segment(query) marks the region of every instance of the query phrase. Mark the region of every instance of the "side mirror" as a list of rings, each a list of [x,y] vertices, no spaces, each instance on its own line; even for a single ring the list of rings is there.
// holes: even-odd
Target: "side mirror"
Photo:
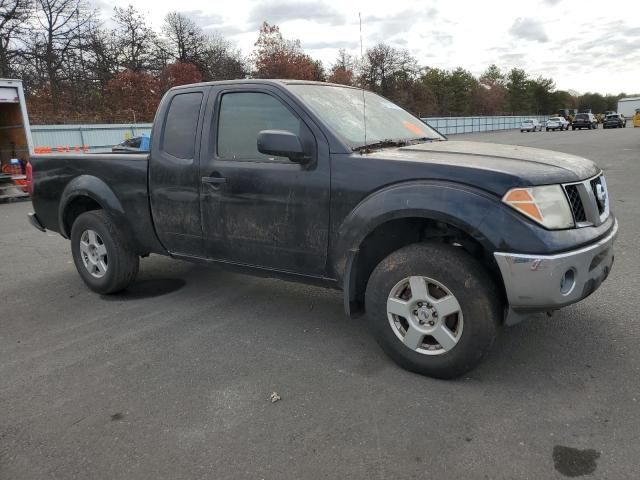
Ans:
[[[288,157],[292,162],[304,163],[311,159],[304,152],[300,138],[295,134],[287,131],[279,130],[264,130],[259,132],[257,139],[257,147],[259,152],[264,154],[277,156]]]

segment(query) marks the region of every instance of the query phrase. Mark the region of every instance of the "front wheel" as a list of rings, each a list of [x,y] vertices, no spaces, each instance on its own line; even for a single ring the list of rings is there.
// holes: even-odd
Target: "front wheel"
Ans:
[[[81,214],[74,222],[71,231],[71,246],[73,259],[77,270],[86,285],[95,292],[102,294],[114,293],[124,289],[134,280],[138,272],[139,264],[139,258],[129,238],[104,210],[95,210]]]
[[[374,269],[366,288],[365,301],[367,320],[375,338],[386,353],[403,368],[421,374],[438,378],[455,378],[476,367],[493,343],[498,333],[503,306],[500,293],[488,273],[477,261],[461,248],[440,244],[412,244],[391,254]]]

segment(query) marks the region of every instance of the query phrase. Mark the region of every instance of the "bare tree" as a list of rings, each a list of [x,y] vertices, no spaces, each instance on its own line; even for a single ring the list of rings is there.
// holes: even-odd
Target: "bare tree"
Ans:
[[[392,98],[402,84],[411,83],[417,78],[420,72],[416,59],[405,49],[397,49],[387,44],[381,43],[367,50],[365,56],[365,65],[363,66],[364,78],[366,85],[385,96]]]
[[[246,65],[246,61],[242,56],[240,50],[234,48],[232,44],[219,35],[215,34],[207,38],[203,59],[202,69],[203,77],[206,81],[210,81],[232,79],[246,78],[248,69]]]
[[[196,23],[181,13],[177,12],[171,12],[166,15],[162,30],[167,37],[168,41],[176,60],[182,63],[191,63],[199,66],[201,64],[206,44],[206,38],[201,29]]]
[[[32,0],[0,0],[0,77],[9,77],[13,74],[11,66],[13,59],[22,53],[16,44],[19,38],[24,32],[32,12]]]
[[[337,58],[330,68],[328,82],[337,83],[347,85],[355,85],[358,79],[357,76],[357,71],[359,68],[358,62],[356,61],[355,57],[347,53],[345,49],[340,49]]]
[[[117,33],[119,53],[119,63],[121,67],[134,71],[138,71],[149,69],[153,63],[153,53],[157,37],[155,33],[146,23],[143,15],[139,12],[131,5],[126,8],[114,7],[114,20],[118,26]]]
[[[65,68],[78,47],[79,40],[84,33],[89,22],[90,16],[81,0],[36,0],[36,17],[39,28],[32,35],[31,43],[35,64],[36,72],[40,72],[40,79],[48,85],[54,110],[56,112],[60,103],[61,83],[68,76],[68,69]]]
[[[115,32],[111,31],[108,32],[102,28],[100,24],[91,22],[85,40],[85,48],[87,52],[88,59],[87,61],[91,79],[98,81],[102,88],[106,87],[107,83],[118,71],[118,40]]]

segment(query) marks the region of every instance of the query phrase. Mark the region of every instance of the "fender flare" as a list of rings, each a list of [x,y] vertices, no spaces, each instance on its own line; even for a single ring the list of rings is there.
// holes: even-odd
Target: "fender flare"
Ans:
[[[112,215],[119,221],[122,221],[129,229],[124,210],[121,203],[113,191],[103,180],[91,175],[80,175],[68,183],[61,196],[59,204],[58,217],[61,235],[65,238],[69,238],[70,234],[67,230],[64,221],[64,217],[68,207],[75,198],[83,196],[91,198],[105,210]]]
[[[373,193],[361,201],[344,220],[338,231],[332,257],[332,268],[343,290],[345,310],[349,316],[356,300],[356,281],[358,256],[361,244],[371,232],[388,221],[405,218],[421,218],[444,222],[462,231],[478,242],[486,251],[494,252],[504,243],[504,232],[515,235],[528,235],[530,226],[518,219],[496,196],[471,186],[447,182],[426,180],[405,182],[386,187]],[[535,245],[537,239],[532,237],[531,243]]]

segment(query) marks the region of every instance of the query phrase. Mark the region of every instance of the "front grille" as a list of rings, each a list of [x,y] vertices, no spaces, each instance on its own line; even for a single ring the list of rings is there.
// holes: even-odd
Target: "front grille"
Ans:
[[[577,185],[566,185],[565,189],[571,208],[573,215],[575,223],[587,221],[586,214],[584,208],[578,189]]]
[[[582,227],[592,225],[600,225],[606,218],[609,212],[606,182],[603,175],[601,174],[596,177],[577,183],[564,185],[564,189],[571,209],[576,227]]]

